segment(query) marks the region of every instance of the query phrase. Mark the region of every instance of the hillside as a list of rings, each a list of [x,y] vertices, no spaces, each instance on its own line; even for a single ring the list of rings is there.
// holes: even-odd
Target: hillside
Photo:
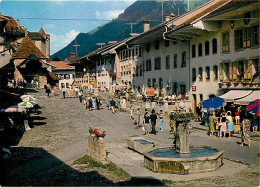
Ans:
[[[81,46],[78,48],[78,52],[79,58],[97,49],[99,47],[95,44],[101,42],[106,44],[110,41],[119,41],[124,39],[128,37],[131,31],[130,25],[127,25],[127,23],[134,22],[138,24],[133,25],[133,33],[139,33],[143,32],[143,20],[151,20],[151,27],[159,24],[162,19],[161,15],[162,7],[162,3],[154,1],[136,1],[124,11],[124,13],[120,14],[119,17],[110,22],[95,29],[87,33],[81,33],[76,37],[77,43]],[[185,1],[169,1],[163,3],[164,9],[164,15],[172,13],[176,15],[184,13],[187,9],[187,5]],[[70,52],[75,51],[75,47],[73,47],[75,41],[73,40],[70,44],[65,47],[51,56],[51,58],[59,57],[60,59],[64,59],[64,57],[69,56]],[[191,1],[190,5],[190,9],[194,8],[199,5],[204,3],[209,0],[202,0],[198,1]]]

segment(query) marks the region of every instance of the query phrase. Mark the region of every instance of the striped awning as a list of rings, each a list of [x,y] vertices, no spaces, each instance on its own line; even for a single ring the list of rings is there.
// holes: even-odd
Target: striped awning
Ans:
[[[260,99],[260,90],[256,90],[258,91],[254,91],[250,94],[243,98],[239,99],[234,102],[235,104],[244,105],[248,105],[249,103],[250,102],[257,99]]]
[[[226,93],[221,96],[218,96],[222,98],[227,102],[234,102],[234,101],[245,97],[249,95],[254,91],[250,90],[230,90],[230,91]]]

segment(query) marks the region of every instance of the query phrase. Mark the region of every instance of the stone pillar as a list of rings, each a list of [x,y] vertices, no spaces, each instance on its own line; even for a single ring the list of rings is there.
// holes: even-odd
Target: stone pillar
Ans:
[[[177,134],[175,138],[176,144],[176,148],[180,153],[181,154],[185,154],[190,153],[189,144],[189,124],[185,125],[182,123],[184,122],[180,123],[179,124],[177,130]]]
[[[106,148],[105,141],[104,139],[100,139],[96,137],[90,136],[88,136],[88,155],[92,157],[93,159],[97,161],[101,161],[106,159]]]

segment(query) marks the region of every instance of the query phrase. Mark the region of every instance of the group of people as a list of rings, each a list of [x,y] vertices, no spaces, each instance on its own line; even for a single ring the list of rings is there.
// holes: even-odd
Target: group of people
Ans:
[[[85,109],[89,109],[89,111],[98,110],[104,109],[103,108],[102,104],[102,100],[99,96],[93,97],[89,96],[85,96],[84,97],[83,92],[82,90],[79,92],[80,96],[79,94],[79,99],[82,104],[83,101],[83,108]]]
[[[162,131],[164,130],[163,117],[164,117],[163,112],[161,109],[160,112],[159,116],[156,114],[155,109],[152,109],[151,113],[150,115],[148,111],[146,108],[143,115],[140,108],[137,108],[136,117],[136,122],[137,128],[138,130],[141,126],[144,131],[145,131],[145,135],[148,135],[149,137],[150,133],[157,135],[156,134],[157,132],[155,127],[158,122],[158,118],[159,119],[160,127],[160,131]],[[134,119],[133,114],[133,110],[131,105],[130,110],[130,118],[133,119]]]
[[[107,100],[107,104],[108,110],[112,110],[112,113],[115,114],[117,112],[122,111],[120,112],[125,112],[126,110],[126,99],[123,97],[113,99],[115,98],[112,98],[108,97]]]
[[[79,96],[79,94],[80,90],[76,87],[72,88],[74,89],[70,88],[67,88],[67,90],[64,86],[62,89],[63,96],[64,100],[66,97],[70,97],[68,98],[73,97],[74,97],[78,98]]]

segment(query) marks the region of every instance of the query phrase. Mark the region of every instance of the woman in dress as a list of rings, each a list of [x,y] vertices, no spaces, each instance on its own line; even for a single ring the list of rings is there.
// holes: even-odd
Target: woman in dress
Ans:
[[[215,133],[214,119],[213,114],[212,113],[208,114],[210,115],[209,118],[209,136],[213,136],[214,131]]]
[[[225,138],[226,128],[226,117],[225,113],[222,113],[222,114],[219,125],[220,127],[220,135],[218,136],[223,137],[224,136]]]
[[[242,122],[242,139],[241,146],[243,146],[246,139],[247,139],[247,142],[249,148],[250,146],[250,127],[251,125],[250,120],[246,119],[245,118]]]
[[[226,119],[228,120],[227,127],[228,132],[229,136],[230,138],[231,136],[231,132],[235,131],[234,130],[233,118],[232,118],[230,110],[228,113],[227,111],[227,115]]]
[[[89,111],[92,111],[93,107],[92,103],[92,99],[93,98],[89,97]]]

